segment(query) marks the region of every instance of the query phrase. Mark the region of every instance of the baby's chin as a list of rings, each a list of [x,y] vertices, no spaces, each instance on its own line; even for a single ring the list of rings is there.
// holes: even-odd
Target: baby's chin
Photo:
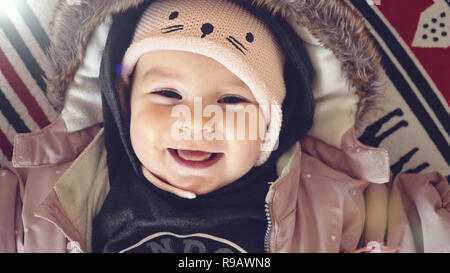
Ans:
[[[216,172],[216,175],[212,174],[205,174],[201,175],[177,173],[171,174],[167,177],[166,183],[168,183],[175,187],[198,194],[206,194],[224,186],[224,185],[228,184],[231,179],[227,177]]]
[[[141,161],[146,169],[153,175],[157,177],[160,181],[172,187],[197,194],[206,194],[230,184],[246,174],[250,170],[252,166],[246,166],[249,164],[236,164],[230,161],[229,154],[224,154],[216,163],[206,167],[190,167],[176,159],[168,150],[170,149],[165,149],[159,156],[156,164],[151,158],[147,158],[147,162]]]
[[[151,168],[146,168],[151,174],[157,178],[162,182],[171,186],[175,188],[190,192],[197,194],[195,195],[207,194],[223,187],[237,180],[240,177],[235,177],[229,174],[223,174],[218,171],[213,172],[209,173],[195,172],[188,172],[176,166],[172,165],[170,167],[163,170],[156,170],[152,171]],[[172,167],[173,169],[169,168]]]

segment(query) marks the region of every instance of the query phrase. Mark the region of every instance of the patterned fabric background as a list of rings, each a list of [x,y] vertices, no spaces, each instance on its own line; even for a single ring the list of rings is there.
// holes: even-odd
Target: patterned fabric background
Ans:
[[[18,133],[32,132],[44,127],[56,118],[58,114],[49,103],[46,98],[46,84],[44,80],[51,68],[45,53],[49,43],[48,35],[49,31],[48,27],[56,0],[51,0],[0,0],[0,7],[0,165],[5,159],[11,160],[14,135]]]
[[[356,0],[348,0],[357,10],[362,13],[381,51],[387,80],[384,108],[373,120],[373,124],[368,126],[365,134],[360,137],[361,141],[372,146],[380,146],[386,148],[391,154],[391,168],[394,175],[400,172],[408,172],[412,173],[438,171],[445,175],[450,174],[450,150],[449,146],[450,122],[449,112],[450,90],[450,36],[446,33],[450,33],[450,0],[423,0],[419,1],[401,0],[373,0],[370,6],[366,1]]]
[[[387,82],[384,109],[375,116],[360,139],[363,143],[386,148],[391,154],[391,167],[394,175],[400,172],[420,172],[439,171],[445,175],[449,174],[450,151],[449,146],[450,123],[448,103],[450,99],[450,36],[450,0],[423,0],[419,1],[401,0],[345,0],[363,14],[382,52]],[[48,33],[52,12],[57,0],[0,0],[0,164],[11,157],[14,137],[15,133],[33,132],[45,127],[59,115],[45,99],[46,88],[45,79],[51,68],[44,52],[49,43]]]

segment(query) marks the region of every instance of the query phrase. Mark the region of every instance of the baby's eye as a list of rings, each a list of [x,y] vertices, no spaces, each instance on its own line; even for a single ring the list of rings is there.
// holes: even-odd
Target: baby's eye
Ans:
[[[152,94],[156,94],[169,98],[178,99],[182,99],[182,97],[177,93],[173,91],[167,90],[159,90],[161,91],[156,91],[152,92]]]
[[[245,102],[243,103],[248,102],[246,99],[240,97],[234,96],[228,96],[223,98],[218,101],[220,103],[235,104]]]

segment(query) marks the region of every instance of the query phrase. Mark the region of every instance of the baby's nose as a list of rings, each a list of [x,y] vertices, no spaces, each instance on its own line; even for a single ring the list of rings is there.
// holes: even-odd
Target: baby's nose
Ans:
[[[206,121],[200,122],[195,123],[194,121],[188,122],[184,122],[180,123],[179,130],[183,132],[201,132],[210,133],[214,132],[215,128],[214,124],[212,124]]]
[[[197,140],[203,139],[205,136],[205,134],[210,134],[215,132],[215,124],[209,120],[211,118],[201,116],[199,117],[195,115],[191,115],[190,119],[185,117],[178,123],[178,128],[180,132],[184,135]]]

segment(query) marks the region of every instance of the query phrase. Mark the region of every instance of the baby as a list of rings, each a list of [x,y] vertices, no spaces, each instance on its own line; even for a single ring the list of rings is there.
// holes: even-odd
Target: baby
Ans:
[[[269,27],[261,20],[242,7],[230,1],[157,1],[146,8],[136,27],[131,44],[126,51],[120,68],[117,92],[107,93],[114,100],[120,100],[121,109],[120,116],[124,121],[124,132],[129,127],[129,134],[122,141],[131,145],[128,152],[137,156],[129,158],[138,167],[127,176],[124,166],[116,166],[122,171],[110,177],[112,187],[104,204],[94,223],[93,243],[94,251],[162,251],[191,252],[190,246],[183,245],[185,238],[196,241],[196,246],[209,252],[263,252],[269,224],[264,207],[269,185],[277,179],[275,162],[294,142],[283,141],[283,147],[271,158],[272,151],[277,149],[283,114],[281,109],[286,93],[284,74],[284,56]],[[108,130],[109,123],[106,118],[104,131]],[[297,72],[297,78],[302,82],[302,75]],[[311,92],[307,89],[290,91]],[[106,146],[107,151],[118,148]],[[309,107],[311,120],[313,107]],[[313,101],[302,101],[304,105]],[[304,123],[312,123],[306,118]],[[115,165],[109,161],[108,167]]]
[[[324,252],[450,252],[450,188],[446,178],[437,173],[398,175],[391,181],[388,151],[366,146],[357,141],[355,120],[359,120],[370,108],[372,95],[379,91],[379,65],[375,48],[365,30],[363,19],[355,15],[344,1],[299,0],[289,1],[254,0],[160,0],[152,1],[86,0],[61,2],[56,22],[59,27],[51,52],[59,70],[48,92],[56,97],[67,91],[64,110],[58,119],[41,131],[16,136],[12,163],[0,172],[0,252],[142,252],[163,253]],[[312,41],[302,27],[309,29],[321,43]]]

